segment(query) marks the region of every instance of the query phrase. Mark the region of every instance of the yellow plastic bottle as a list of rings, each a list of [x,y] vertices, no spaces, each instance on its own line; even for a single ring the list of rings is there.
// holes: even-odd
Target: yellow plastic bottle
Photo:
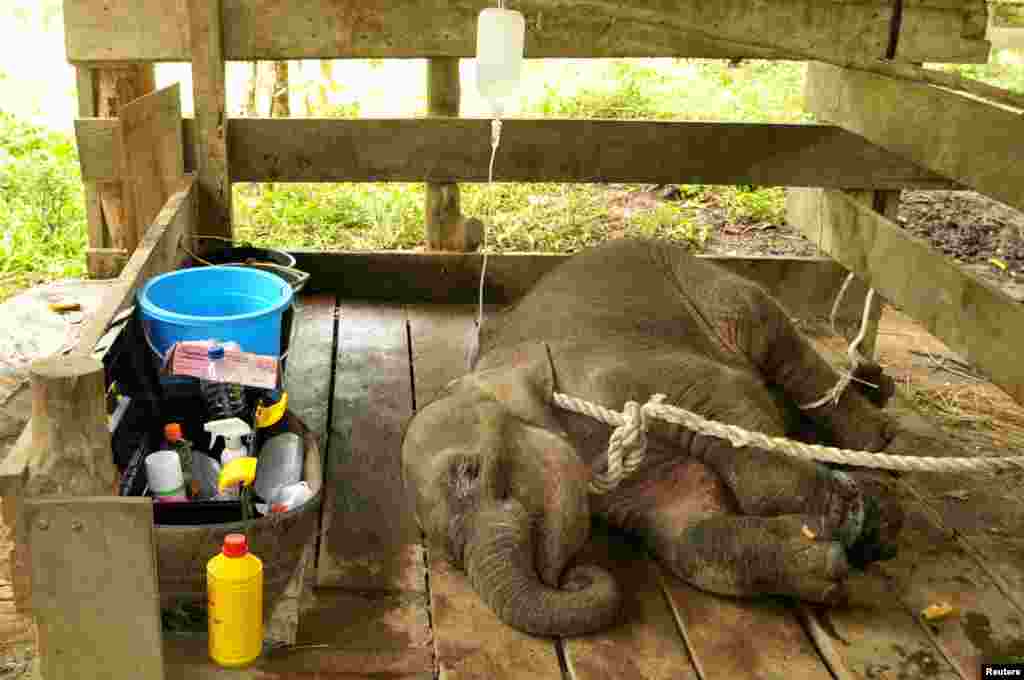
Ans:
[[[263,566],[261,560],[249,552],[246,537],[241,534],[230,534],[225,537],[222,551],[207,563],[207,577],[209,638],[209,653],[212,660],[222,667],[233,668],[245,666],[256,660],[261,654],[263,637]]]

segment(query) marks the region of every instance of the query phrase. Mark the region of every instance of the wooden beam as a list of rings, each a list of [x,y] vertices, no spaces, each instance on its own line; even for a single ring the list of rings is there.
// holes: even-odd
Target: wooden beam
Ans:
[[[818,63],[808,66],[807,91],[808,109],[822,121],[838,125],[935,173],[944,176],[1019,209],[1024,209],[1024,165],[1020,162],[1024,137],[1024,118],[1019,111],[995,105],[929,85],[907,82]]]
[[[874,188],[900,188],[910,185],[949,186],[949,182],[921,170],[894,155],[876,150],[855,136],[827,126],[629,121],[518,119],[505,121],[494,181],[737,184]],[[488,177],[491,132],[488,120],[454,119],[329,120],[233,119],[229,127],[233,182],[403,181],[484,182]]]
[[[124,106],[119,116],[120,162],[123,199],[131,205],[131,220],[123,225],[119,247],[130,253],[134,251],[154,219],[161,210],[172,193],[179,188],[184,175],[183,142],[181,116],[180,86],[174,85],[141,97]]]
[[[461,212],[460,194],[458,184],[451,182],[427,182],[425,199],[426,241],[429,250],[473,251],[480,243],[479,233],[474,241],[463,227],[464,223]],[[427,86],[428,116],[444,118],[458,117],[461,97],[459,58],[437,57],[428,60]]]
[[[159,599],[154,548],[152,499],[146,498],[96,498],[28,500],[25,511],[32,555],[33,607],[39,623],[40,674],[47,680],[65,680],[103,677],[112,680],[162,680],[164,676]],[[111,459],[108,445],[106,457],[109,464]]]
[[[505,121],[495,181],[638,182],[744,183],[783,186],[817,186],[892,189],[954,189],[955,184],[836,126],[581,120],[523,120]],[[235,182],[423,181],[486,182],[490,151],[490,122],[485,120],[375,119],[346,120],[288,119],[231,119],[229,124],[231,180]],[[83,177],[89,180],[117,180],[120,172],[114,160],[119,146],[114,121],[76,120]],[[184,119],[183,136],[186,149],[191,149],[196,138],[194,119]],[[187,171],[196,167],[188,151],[185,158]]]
[[[982,55],[987,56],[989,49],[985,41],[985,29],[988,13],[986,0],[902,0],[900,28],[895,59],[907,62],[914,62],[971,63]],[[928,55],[944,53],[945,59],[936,59]]]
[[[92,355],[97,344],[106,333],[111,322],[120,313],[135,304],[135,293],[149,278],[178,268],[186,256],[181,247],[187,237],[195,232],[196,218],[196,183],[193,177],[187,177],[183,187],[170,197],[126,265],[118,281],[106,295],[103,305],[83,329],[73,353],[87,355]],[[0,480],[3,476],[3,466],[0,464]]]
[[[90,278],[99,279],[113,279],[118,277],[123,270],[130,257],[128,251],[117,248],[88,248],[86,252],[87,267]]]
[[[932,248],[868,206],[842,192],[810,189],[797,189],[789,192],[787,199],[788,219],[823,250],[925,326],[927,330],[987,375],[990,380],[1019,402],[1024,403],[1024,364],[1019,360],[1020,338],[1024,336],[1024,308],[1000,291],[967,273]]]
[[[879,59],[885,55],[894,3],[889,0],[778,0],[711,3],[694,0],[667,4],[658,0],[639,0],[628,3],[594,0],[578,11],[568,11],[557,0],[524,0],[515,6],[527,17],[526,53],[530,58],[601,57],[799,58],[805,51]],[[475,56],[475,24],[481,5],[470,0],[370,3],[359,0],[309,0],[300,4],[283,0],[223,0],[222,16],[216,22],[224,27],[224,56],[230,60],[290,60],[294,59],[471,57]],[[122,0],[114,9],[104,0],[67,0],[64,10],[67,53],[70,62],[145,61],[190,61],[193,55],[183,3],[158,0]],[[899,57],[909,61],[985,63],[989,46],[972,31],[984,6],[933,0],[904,0],[906,34],[901,36]]]
[[[346,252],[291,251],[297,257],[297,267],[312,274],[305,290],[309,292],[331,292],[342,298],[411,303],[471,303],[477,301],[481,259],[479,254],[409,252],[405,251]],[[847,275],[846,269],[827,258],[699,256],[760,284],[796,318],[806,321],[827,320],[837,293]],[[550,254],[493,254],[488,259],[485,294],[488,303],[510,304],[527,291],[544,275],[569,256]],[[844,298],[837,323],[846,334],[855,333],[860,321],[867,288],[856,280]]]
[[[232,195],[229,172],[226,100],[226,67],[223,47],[222,0],[188,0],[188,15],[178,17],[179,21],[184,20],[189,29],[192,68],[194,103],[196,115],[196,156],[199,190],[199,214],[204,234],[229,238],[232,234]],[[259,21],[267,21],[270,17],[262,16]]]

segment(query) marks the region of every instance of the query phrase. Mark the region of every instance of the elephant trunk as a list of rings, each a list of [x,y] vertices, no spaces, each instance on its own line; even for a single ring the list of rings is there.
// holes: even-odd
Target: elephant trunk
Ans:
[[[612,576],[598,567],[581,567],[570,570],[561,589],[551,588],[541,581],[535,566],[531,521],[524,507],[517,501],[507,500],[479,512],[473,534],[466,547],[466,569],[473,587],[504,623],[535,636],[575,636],[595,632],[611,625],[617,618],[621,603],[620,592]]]

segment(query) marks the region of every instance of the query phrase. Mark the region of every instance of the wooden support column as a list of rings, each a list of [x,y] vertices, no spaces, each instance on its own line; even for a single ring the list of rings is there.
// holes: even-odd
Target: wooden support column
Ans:
[[[15,573],[30,574],[31,579],[15,579],[16,597],[21,603],[29,596],[37,628],[37,666],[44,680],[61,680],[84,677],[163,679],[163,667],[151,500],[116,497],[117,475],[111,451],[111,437],[107,427],[104,365],[92,356],[56,355],[31,364],[32,416],[19,445],[28,446],[9,455],[28,458],[13,490],[8,486],[4,509],[6,521],[15,525]],[[19,502],[9,508],[7,501],[13,495]]]
[[[428,250],[473,251],[479,246],[481,232],[479,223],[475,220],[465,220],[461,213],[460,191],[457,183],[428,182],[426,189],[426,237]],[[432,117],[458,117],[461,94],[459,71],[459,59],[454,57],[438,57],[428,59],[428,115]]]
[[[232,237],[232,201],[227,142],[226,71],[223,49],[222,11],[220,0],[188,0],[196,133],[195,159],[199,185],[199,234],[228,238]]]
[[[91,278],[115,278],[124,266],[134,246],[129,243],[134,221],[131,202],[125,200],[121,181],[94,182],[86,181],[85,186],[88,232],[87,267]],[[138,98],[155,90],[155,76],[153,63],[139,63],[95,68],[87,66],[77,66],[78,114],[80,118],[118,118],[123,107]]]

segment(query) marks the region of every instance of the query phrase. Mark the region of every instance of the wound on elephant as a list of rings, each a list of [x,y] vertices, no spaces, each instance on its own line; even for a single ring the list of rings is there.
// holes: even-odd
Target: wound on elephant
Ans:
[[[667,242],[623,239],[580,252],[553,269],[515,303],[484,322],[476,365],[415,414],[405,430],[402,455],[405,480],[415,491],[417,519],[431,544],[464,571],[480,596],[506,624],[532,634],[570,636],[597,631],[618,621],[621,594],[613,578],[601,569],[572,563],[587,541],[594,516],[640,538],[668,569],[697,588],[730,597],[786,596],[829,606],[843,603],[850,572],[895,554],[894,541],[903,521],[900,508],[873,478],[764,450],[739,447],[662,422],[652,424],[645,463],[609,494],[590,495],[588,483],[608,446],[609,426],[557,408],[550,397],[557,390],[612,409],[662,393],[669,403],[715,420],[777,436],[794,436],[794,423],[809,418],[819,440],[846,448],[909,454],[915,445],[883,409],[890,391],[847,390],[839,401],[801,413],[797,405],[813,401],[836,383],[837,373],[798,330],[778,302],[753,283]]]

